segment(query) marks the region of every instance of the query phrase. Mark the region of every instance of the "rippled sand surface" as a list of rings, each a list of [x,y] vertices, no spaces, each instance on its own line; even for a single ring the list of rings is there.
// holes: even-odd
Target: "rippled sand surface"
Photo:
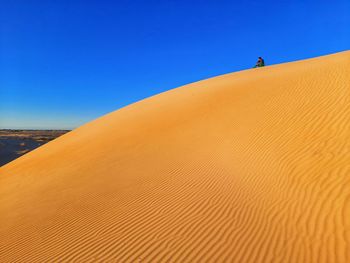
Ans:
[[[109,114],[62,136],[0,168],[0,262],[255,262],[350,262],[350,51],[333,55],[233,73],[198,82],[154,96]]]

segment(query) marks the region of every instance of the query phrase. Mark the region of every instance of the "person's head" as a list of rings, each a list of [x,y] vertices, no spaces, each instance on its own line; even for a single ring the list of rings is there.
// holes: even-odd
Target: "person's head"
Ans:
[[[262,57],[258,57],[259,60],[262,60]]]

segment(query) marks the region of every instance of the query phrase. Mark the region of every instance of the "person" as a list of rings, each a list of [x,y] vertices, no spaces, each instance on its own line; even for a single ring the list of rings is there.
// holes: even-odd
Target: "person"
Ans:
[[[261,57],[259,57],[257,63],[256,61],[256,66],[255,64],[254,68],[259,67],[264,67],[265,65],[264,59]]]

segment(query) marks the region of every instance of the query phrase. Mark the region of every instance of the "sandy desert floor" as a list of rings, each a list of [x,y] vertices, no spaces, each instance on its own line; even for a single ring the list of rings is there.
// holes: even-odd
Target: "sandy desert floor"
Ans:
[[[350,51],[333,55],[233,73],[187,85],[152,97],[111,113],[66,134],[0,168],[0,262],[255,262],[350,262]]]
[[[4,129],[0,129],[0,166],[10,162],[27,153],[38,147],[39,147],[52,140],[62,135],[69,130],[24,130]]]

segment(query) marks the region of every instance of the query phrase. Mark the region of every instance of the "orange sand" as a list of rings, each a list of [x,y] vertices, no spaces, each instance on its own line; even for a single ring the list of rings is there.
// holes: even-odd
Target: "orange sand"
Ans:
[[[0,262],[252,262],[350,262],[350,52],[342,52],[334,55],[229,74],[195,83],[157,95],[119,110],[87,124],[0,168]]]

